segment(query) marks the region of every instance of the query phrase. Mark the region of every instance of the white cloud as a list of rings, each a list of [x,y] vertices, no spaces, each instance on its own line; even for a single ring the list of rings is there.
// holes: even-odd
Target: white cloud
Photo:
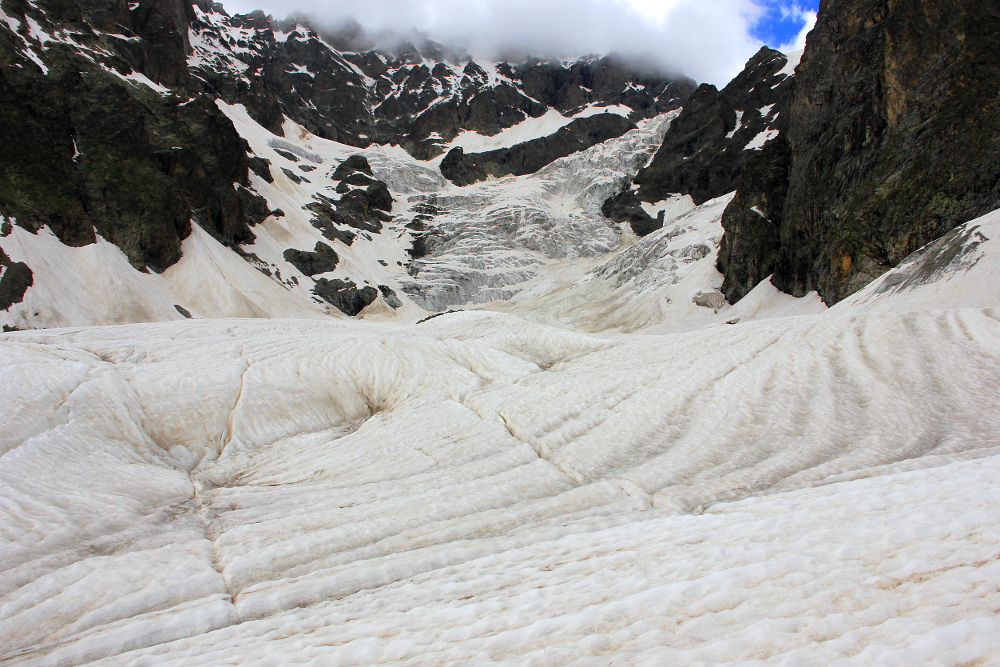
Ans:
[[[683,72],[697,80],[724,85],[762,44],[748,35],[750,28],[762,9],[751,0],[227,0],[224,4],[230,12],[248,12],[258,8],[279,18],[298,11],[334,26],[351,17],[371,32],[390,30],[405,33],[415,29],[440,41],[469,49],[473,54],[489,56],[511,48],[568,58],[589,54],[615,52],[630,56],[645,57],[662,66]]]
[[[646,18],[660,24],[664,23],[671,10],[675,8],[681,0],[620,0],[622,4],[627,6]]]

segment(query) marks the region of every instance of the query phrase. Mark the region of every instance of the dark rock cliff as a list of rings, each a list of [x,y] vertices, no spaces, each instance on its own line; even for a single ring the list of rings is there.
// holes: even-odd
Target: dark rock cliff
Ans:
[[[797,296],[816,289],[828,304],[836,303],[899,262],[916,249],[961,223],[1000,206],[1000,52],[995,43],[1000,30],[1000,4],[963,0],[824,0],[799,68],[787,115],[786,144],[765,152],[743,172],[737,195],[722,218],[726,232],[718,266],[725,276],[724,291],[731,303],[744,295],[752,286],[772,273],[774,286]]]
[[[181,0],[137,2],[131,11],[126,3],[86,3],[67,0],[3,0],[3,11],[14,20],[0,34],[0,212],[32,232],[46,224],[65,244],[77,246],[94,242],[97,232],[123,250],[136,269],[161,271],[179,259],[181,240],[189,234],[192,218],[220,241],[231,246],[254,240],[250,225],[267,215],[263,200],[248,190],[246,145],[209,97],[190,95],[185,91],[188,5]],[[178,87],[167,93],[143,81],[137,74]]]
[[[461,148],[455,148],[441,161],[441,174],[457,185],[466,185],[492,177],[499,177],[534,173],[546,165],[557,159],[585,149],[607,140],[618,137],[635,128],[635,123],[617,114],[605,113],[573,120],[554,134],[518,144],[512,147],[487,152],[466,154]]]
[[[606,202],[603,211],[606,216],[620,222],[630,222],[636,234],[645,235],[661,226],[642,210],[640,202],[657,202],[672,194],[688,194],[698,204],[735,190],[741,168],[757,151],[784,128],[783,113],[790,95],[793,78],[785,70],[788,58],[782,53],[764,47],[748,61],[742,72],[721,90],[709,84],[702,84],[689,98],[665,135],[663,144],[648,165],[638,173],[633,182],[636,187],[625,188]]]

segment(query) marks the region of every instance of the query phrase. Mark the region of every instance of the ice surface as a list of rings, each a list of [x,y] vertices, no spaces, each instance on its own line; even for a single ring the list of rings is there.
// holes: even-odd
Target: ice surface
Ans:
[[[343,317],[340,312],[313,294],[314,278],[337,279],[392,289],[404,305],[394,309],[380,296],[361,316],[369,319],[408,321],[446,309],[478,307],[518,312],[537,321],[590,331],[632,331],[655,326],[659,332],[690,330],[726,318],[727,306],[718,303],[721,277],[714,268],[721,231],[719,202],[710,202],[695,210],[689,198],[676,195],[643,206],[651,216],[664,215],[664,229],[638,242],[627,227],[610,222],[599,210],[607,197],[622,187],[655,152],[676,111],[640,122],[637,130],[554,162],[535,174],[493,180],[458,188],[445,180],[433,163],[418,161],[398,147],[376,145],[362,149],[318,138],[289,120],[278,137],[253,121],[242,106],[219,103],[256,156],[269,160],[273,184],[252,173],[248,177],[276,214],[253,228],[256,240],[235,254],[198,229],[183,245],[184,259],[161,276],[136,272],[116,248],[104,242],[78,249],[61,246],[47,229],[34,236],[19,230],[0,240],[0,246],[13,260],[26,262],[36,277],[23,302],[0,314],[0,324],[22,328],[98,325],[179,319],[183,309],[197,317]],[[314,214],[303,207],[321,197],[340,197],[330,176],[343,159],[363,154],[394,196],[393,218],[379,234],[359,233],[350,245],[327,237],[311,224]],[[311,251],[318,242],[331,246],[339,258],[336,268],[320,276],[307,276],[283,257],[288,249]],[[411,257],[416,237],[426,235],[425,256]],[[814,299],[784,314],[815,312]],[[285,171],[306,179],[290,179]]]
[[[734,129],[728,132],[725,139],[731,139],[735,134],[742,126],[742,117],[744,112],[738,109],[736,112],[737,117],[736,122]]]
[[[863,315],[848,311],[718,326],[675,335],[594,336],[552,328],[502,313],[455,313],[411,325],[340,322],[203,320],[2,335],[0,339],[0,538],[0,632],[7,664],[245,664],[506,663],[510,664],[739,662],[953,664],[991,658],[998,651],[998,473],[1000,314],[990,308]]]
[[[412,262],[409,279],[401,279],[403,289],[415,303],[429,310],[442,310],[455,306],[511,300],[553,260],[565,261],[604,256],[620,246],[620,229],[600,213],[602,203],[648,161],[677,111],[640,122],[637,130],[553,162],[535,174],[493,180],[462,188],[454,187],[411,200],[415,203],[431,204],[442,210],[433,223],[441,240],[429,255]]]

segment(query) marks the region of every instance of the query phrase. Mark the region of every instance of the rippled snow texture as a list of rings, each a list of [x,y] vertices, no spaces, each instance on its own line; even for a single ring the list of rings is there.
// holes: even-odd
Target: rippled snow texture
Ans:
[[[0,632],[6,664],[77,664],[106,657],[104,664],[478,664],[713,664],[757,660],[775,664],[956,664],[1000,655],[1000,548],[996,389],[1000,384],[1000,312],[972,310],[873,315],[829,314],[719,327],[671,336],[593,336],[546,327],[500,313],[456,313],[405,326],[353,322],[197,321],[16,334],[0,337],[0,536]]]

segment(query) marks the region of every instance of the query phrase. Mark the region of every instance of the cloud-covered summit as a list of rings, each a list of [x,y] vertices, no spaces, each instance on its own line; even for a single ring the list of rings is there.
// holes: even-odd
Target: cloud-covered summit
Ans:
[[[759,23],[776,8],[786,16],[802,9],[788,0],[348,0],[226,0],[227,11],[242,13],[260,9],[280,19],[291,13],[305,14],[313,21],[333,29],[353,19],[369,33],[391,32],[403,35],[415,31],[478,56],[495,57],[504,53],[519,52],[548,57],[573,58],[593,53],[614,53],[654,63],[665,70],[680,71],[695,79],[724,85],[760,46]]]

